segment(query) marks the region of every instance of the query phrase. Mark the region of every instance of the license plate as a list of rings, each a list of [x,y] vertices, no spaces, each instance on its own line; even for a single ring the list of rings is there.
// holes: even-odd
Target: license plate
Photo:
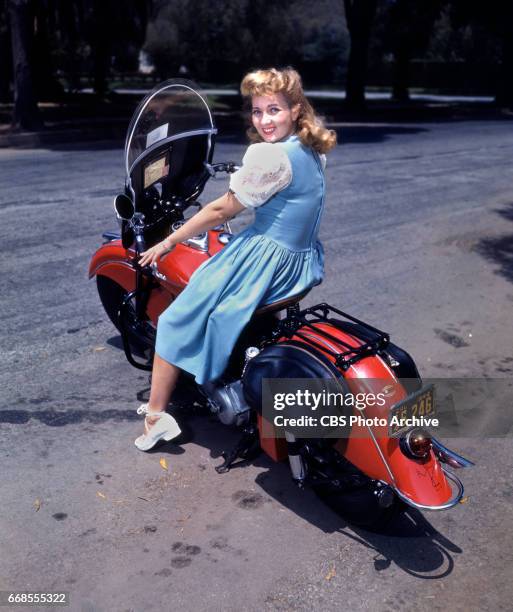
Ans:
[[[434,385],[430,384],[423,387],[403,400],[391,407],[388,420],[390,437],[398,437],[410,429],[417,427],[427,427],[432,418],[435,414],[435,408]]]

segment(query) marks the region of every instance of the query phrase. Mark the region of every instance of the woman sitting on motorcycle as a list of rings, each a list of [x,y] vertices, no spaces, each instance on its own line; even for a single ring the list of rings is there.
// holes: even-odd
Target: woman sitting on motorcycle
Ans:
[[[179,229],[141,255],[140,265],[151,265],[181,242],[221,224],[249,207],[255,209],[255,222],[235,237],[230,243],[196,270],[186,288],[159,317],[149,403],[141,406],[137,413],[146,415],[145,433],[134,441],[139,450],[149,450],[160,440],[170,440],[179,435],[180,430],[174,418],[165,412],[181,369],[194,375],[199,385],[217,379],[222,375],[238,337],[257,308],[295,295],[321,282],[323,277],[323,249],[317,238],[324,201],[325,184],[324,177],[325,153],[336,145],[336,134],[323,126],[304,94],[299,74],[291,68],[258,70],[246,75],[241,84],[241,93],[250,103],[252,124],[247,133],[253,143],[246,151],[241,169],[231,176],[229,192],[206,206]]]

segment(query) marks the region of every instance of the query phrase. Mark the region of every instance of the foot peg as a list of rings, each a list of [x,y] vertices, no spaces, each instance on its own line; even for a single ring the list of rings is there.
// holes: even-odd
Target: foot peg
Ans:
[[[230,450],[222,453],[223,463],[215,468],[216,472],[220,474],[228,472],[238,459],[242,459],[237,463],[241,463],[256,457],[261,451],[257,426],[251,425],[244,428],[241,438],[235,447]]]

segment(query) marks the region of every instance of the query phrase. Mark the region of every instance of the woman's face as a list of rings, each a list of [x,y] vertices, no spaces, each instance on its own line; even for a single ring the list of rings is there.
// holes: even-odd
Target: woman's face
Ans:
[[[258,133],[265,142],[277,142],[291,135],[295,130],[295,123],[299,115],[299,105],[289,107],[283,93],[277,93],[272,95],[256,96],[252,96],[252,123]]]

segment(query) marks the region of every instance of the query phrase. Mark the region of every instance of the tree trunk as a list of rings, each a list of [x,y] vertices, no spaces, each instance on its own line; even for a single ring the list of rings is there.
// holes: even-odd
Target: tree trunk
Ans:
[[[11,31],[12,48],[14,75],[14,104],[13,127],[30,130],[35,130],[42,127],[42,122],[34,92],[33,83],[31,53],[33,40],[34,14],[31,0],[9,0],[9,11]]]
[[[351,42],[346,86],[346,106],[351,109],[360,110],[365,108],[365,88],[367,72],[368,52],[372,23],[376,12],[377,0],[344,0],[346,20]]]
[[[5,0],[0,0],[0,57],[3,59],[0,62],[0,103],[6,103],[11,102],[12,98],[10,88],[12,80],[11,41],[7,25],[6,6]]]
[[[107,77],[110,63],[111,19],[110,2],[107,0],[94,0],[93,7],[93,17],[94,21],[92,47],[93,45],[93,87],[96,94],[103,95],[107,92]]]
[[[394,79],[393,84],[392,99],[401,102],[405,102],[409,101],[409,80],[410,56],[409,49],[407,44],[398,44],[394,52]]]
[[[511,33],[511,27],[513,27],[513,7],[508,4],[504,11],[504,15],[503,27],[501,28],[502,58],[499,74],[499,81],[496,96],[496,102],[499,106],[513,109],[513,41]]]
[[[55,32],[55,15],[56,9],[53,0],[40,0],[36,5],[35,14],[36,31],[34,39],[34,46],[35,50],[34,59],[34,73],[33,84],[39,101],[57,100],[61,98],[63,93],[62,87],[56,76],[53,64],[52,51],[50,44],[50,32]]]

